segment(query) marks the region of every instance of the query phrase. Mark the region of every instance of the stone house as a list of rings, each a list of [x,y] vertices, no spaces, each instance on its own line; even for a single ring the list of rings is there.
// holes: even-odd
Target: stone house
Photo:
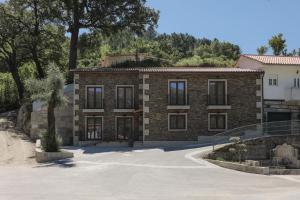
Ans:
[[[262,55],[264,56],[256,55],[242,55],[237,62],[236,67],[242,68],[263,70],[265,73],[263,79],[264,112],[264,121],[271,121],[296,120],[300,119],[300,57],[296,56],[293,57],[289,56],[278,56]]]
[[[94,68],[80,68],[73,70],[74,76],[74,96],[73,139],[74,145],[85,145],[116,141],[120,142],[131,140],[152,144],[156,142],[194,142],[205,136],[211,136],[219,132],[238,127],[261,122],[262,112],[262,83],[263,71],[254,69],[191,67],[162,67],[128,68],[98,67]]]

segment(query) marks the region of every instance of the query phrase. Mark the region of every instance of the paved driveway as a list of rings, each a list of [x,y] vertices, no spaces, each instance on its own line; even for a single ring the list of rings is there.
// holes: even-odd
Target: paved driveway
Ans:
[[[283,176],[267,176],[244,173],[221,168],[208,163],[200,159],[196,159],[192,156],[200,151],[204,151],[206,148],[181,149],[142,149],[130,150],[126,148],[113,149],[93,148],[89,148],[72,150],[75,154],[73,161],[69,161],[53,164],[34,166],[12,167],[4,166],[0,167],[0,199],[6,200],[15,199],[29,200],[36,199],[40,200],[45,199],[57,200],[62,199],[90,199],[115,200],[119,199],[134,200],[163,200],[167,199],[174,200],[181,200],[190,199],[194,200],[211,199],[253,199],[257,200],[296,199],[300,199],[300,178],[293,176],[281,177]]]

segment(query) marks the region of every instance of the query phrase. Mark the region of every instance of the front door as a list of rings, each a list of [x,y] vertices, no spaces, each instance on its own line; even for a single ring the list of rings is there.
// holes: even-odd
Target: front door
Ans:
[[[131,117],[117,117],[116,126],[117,124],[117,140],[127,140],[132,137],[133,131],[133,118]]]

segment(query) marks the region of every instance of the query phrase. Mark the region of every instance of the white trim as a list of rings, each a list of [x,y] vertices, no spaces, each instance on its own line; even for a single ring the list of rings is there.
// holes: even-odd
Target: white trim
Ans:
[[[132,87],[132,97],[133,103],[132,101],[133,105],[132,105],[134,109],[135,105],[135,97],[134,99],[135,95],[135,90],[134,85],[115,85],[115,106],[116,110],[118,106],[117,103],[118,101],[117,100],[118,96],[117,98],[117,91],[118,87]]]
[[[183,110],[190,109],[190,105],[168,105],[167,108],[169,110],[175,109],[173,110],[179,109]]]
[[[226,113],[208,113],[208,131],[222,131],[227,130],[228,127],[227,122],[228,124],[228,114]],[[214,129],[210,128],[210,116],[212,115],[225,115],[225,129]]]
[[[83,109],[82,112],[86,113],[99,112],[104,112],[104,109]]]
[[[87,92],[88,94],[87,88],[90,87],[101,87],[102,89],[102,107],[104,107],[104,85],[85,85],[85,108],[87,108],[87,102],[88,104],[87,99]]]
[[[227,91],[227,87],[228,83],[227,85],[227,79],[208,79],[208,87],[207,85],[208,89],[208,97],[210,94],[210,89],[209,85],[210,87],[210,82],[212,81],[219,82],[217,81],[221,82],[225,82],[225,105],[227,105],[228,101]]]
[[[169,132],[176,131],[187,131],[187,126],[188,124],[187,119],[188,121],[187,117],[187,113],[168,113],[168,130]],[[170,129],[170,116],[173,115],[185,115],[185,129]]]
[[[207,105],[207,110],[213,109],[211,110],[221,109],[225,109],[223,110],[227,109],[231,109],[231,105],[209,105],[208,107]]]
[[[168,105],[170,102],[170,82],[179,82],[179,81],[183,82],[181,81],[185,82],[185,101],[186,105],[188,105],[187,102],[188,104],[187,99],[188,101],[187,96],[188,92],[187,88],[188,90],[187,85],[187,79],[168,79]]]
[[[113,109],[113,112],[118,112],[116,113],[125,112],[133,112],[136,110],[134,109]]]
[[[85,125],[84,129],[85,128],[84,132],[85,134],[85,138],[84,136],[85,140],[83,141],[89,141],[89,139],[87,139],[87,131],[86,133],[87,129],[87,118],[102,118],[101,123],[102,123],[101,126],[101,139],[96,139],[94,140],[99,140],[99,141],[103,140],[103,136],[104,132],[103,133],[104,127],[103,128],[104,122],[104,116],[85,116]],[[91,141],[93,141],[92,138]]]
[[[117,118],[132,118],[132,134],[134,134],[134,116],[115,116],[115,137],[116,141],[118,141],[117,132]]]

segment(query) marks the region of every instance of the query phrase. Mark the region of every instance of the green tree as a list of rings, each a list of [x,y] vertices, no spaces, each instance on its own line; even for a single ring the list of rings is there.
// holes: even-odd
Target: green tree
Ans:
[[[286,40],[283,38],[283,34],[282,33],[278,33],[280,34],[274,36],[269,40],[269,44],[273,51],[273,54],[277,56],[280,55],[282,55],[284,52],[285,47],[286,49],[286,43],[285,45]]]
[[[45,142],[44,147],[45,151],[50,152],[54,152],[58,151],[58,145],[56,133],[55,122],[55,116],[54,111],[56,107],[64,105],[67,101],[64,95],[64,91],[65,79],[64,74],[60,72],[59,68],[52,64],[49,68],[46,79],[39,80],[35,79],[31,79],[26,82],[28,88],[31,95],[31,100],[39,100],[47,103],[47,120],[48,122],[47,133],[45,137]]]
[[[258,48],[257,47],[257,51],[258,55],[265,55],[267,53],[268,49],[268,47],[266,46],[262,46]]]
[[[15,10],[11,7],[5,4],[0,4],[0,68],[2,68],[2,71],[9,71],[11,74],[16,84],[18,92],[19,100],[23,100],[25,91],[24,86],[19,74],[19,68],[30,59],[30,54],[25,47],[26,45],[24,39],[25,34],[23,29],[17,21],[15,21],[13,16],[16,15]]]
[[[55,9],[53,9],[56,1],[46,0],[10,0],[7,4],[15,11],[11,18],[16,21],[26,34],[22,37],[25,41],[26,46],[31,54],[31,58],[35,65],[37,73],[39,78],[44,78],[45,74],[44,70],[42,66],[47,66],[51,62],[55,62],[59,65],[59,62],[62,58],[62,45],[57,45],[64,43],[66,40],[64,27],[55,25],[50,22],[54,20]]]
[[[71,33],[69,53],[69,69],[76,68],[77,56],[77,49],[79,30],[83,28],[88,29],[95,29],[99,30],[103,33],[111,34],[120,30],[130,29],[138,33],[143,31],[148,27],[152,27],[156,26],[158,19],[158,12],[146,6],[146,0],[116,0],[112,1],[102,0],[91,0],[87,1],[71,0],[58,1],[59,5],[58,8],[61,14],[58,17],[65,26],[67,26],[67,31]]]

